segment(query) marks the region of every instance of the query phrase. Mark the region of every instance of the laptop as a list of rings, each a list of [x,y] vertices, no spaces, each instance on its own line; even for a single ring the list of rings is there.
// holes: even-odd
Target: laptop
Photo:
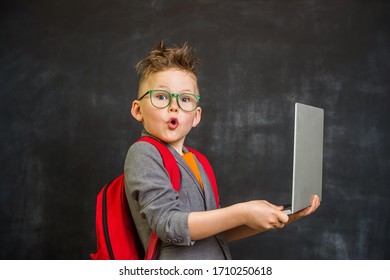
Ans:
[[[322,201],[322,180],[323,158],[323,140],[324,118],[324,110],[319,108],[295,102],[294,140],[293,170],[292,191],[292,198],[291,203],[285,205],[284,212],[288,214],[292,214],[305,208],[311,204],[312,198],[316,193]]]

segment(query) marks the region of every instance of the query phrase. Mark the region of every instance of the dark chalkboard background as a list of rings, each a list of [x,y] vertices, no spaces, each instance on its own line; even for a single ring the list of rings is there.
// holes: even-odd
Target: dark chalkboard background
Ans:
[[[323,107],[325,111],[324,176],[323,204],[315,214],[286,228],[231,243],[234,259],[390,259],[390,125],[390,36],[389,32],[390,6],[388,1],[330,0],[292,1],[126,1],[122,0],[70,1],[59,0],[15,1],[2,1],[0,9],[0,101],[1,164],[0,191],[0,259],[89,259],[89,253],[95,250],[95,198],[102,185],[122,172],[123,163],[128,147],[140,134],[141,127],[130,115],[129,108],[138,88],[134,65],[160,40],[179,45],[186,41],[196,47],[203,63],[199,70],[199,82],[204,112],[201,125],[190,133],[187,144],[203,151],[210,159],[216,172],[223,206],[250,199],[266,199],[274,203],[284,203],[289,199],[292,175],[293,121],[294,101]]]

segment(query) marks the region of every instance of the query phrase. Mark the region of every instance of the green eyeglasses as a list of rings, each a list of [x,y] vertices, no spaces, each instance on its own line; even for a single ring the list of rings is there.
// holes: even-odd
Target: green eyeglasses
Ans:
[[[161,109],[168,107],[171,103],[174,96],[180,109],[186,112],[191,112],[195,110],[199,105],[200,96],[196,95],[192,93],[184,93],[178,94],[170,93],[164,90],[149,90],[143,95],[138,99],[139,101],[149,94],[151,103],[155,107]]]

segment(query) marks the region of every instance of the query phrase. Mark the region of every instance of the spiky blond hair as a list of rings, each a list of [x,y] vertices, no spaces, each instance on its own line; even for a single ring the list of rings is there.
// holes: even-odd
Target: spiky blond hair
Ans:
[[[137,63],[135,67],[138,74],[140,78],[140,83],[154,73],[171,69],[178,69],[186,71],[193,74],[196,78],[196,71],[195,66],[199,64],[200,60],[195,53],[195,49],[190,46],[186,41],[182,47],[172,46],[174,47],[167,47],[163,41],[161,41],[153,48],[147,57]]]

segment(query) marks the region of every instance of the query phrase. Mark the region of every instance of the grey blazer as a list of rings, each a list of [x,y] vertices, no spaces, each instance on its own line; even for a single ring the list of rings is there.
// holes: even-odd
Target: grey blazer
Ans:
[[[182,157],[171,147],[167,145],[177,161],[181,175],[181,185],[179,194],[172,187],[169,176],[164,167],[160,154],[154,146],[146,142],[137,142],[129,148],[124,167],[126,194],[129,205],[141,240],[145,251],[148,244],[151,230],[155,231],[161,240],[160,249],[157,256],[158,259],[231,259],[228,245],[222,234],[196,241],[191,241],[188,230],[188,216],[190,212],[211,210],[216,208],[213,192],[208,178],[201,164],[197,161],[204,187],[204,194],[195,176]]]

